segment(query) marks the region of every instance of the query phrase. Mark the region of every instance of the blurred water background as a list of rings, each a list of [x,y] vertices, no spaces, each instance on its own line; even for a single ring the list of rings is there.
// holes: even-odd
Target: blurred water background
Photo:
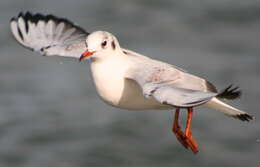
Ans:
[[[98,167],[102,166],[111,167],[117,166],[126,167],[173,167],[206,166],[217,167],[221,166],[252,167],[260,166],[260,113],[259,109],[260,59],[260,0],[221,0],[215,1],[195,0],[135,0],[131,1],[81,0],[67,0],[61,1],[55,0],[0,0],[0,155],[0,167]],[[111,32],[117,36],[122,46],[151,57],[177,65],[194,74],[205,77],[221,89],[231,83],[239,85],[243,91],[243,98],[230,103],[256,116],[256,120],[249,123],[242,122],[225,116],[221,113],[206,109],[198,109],[195,114],[193,124],[193,133],[198,142],[200,151],[196,156],[182,147],[171,132],[172,116],[172,111],[130,111],[113,108],[100,100],[95,91],[87,63],[80,63],[76,60],[69,60],[59,57],[42,57],[37,54],[23,48],[14,41],[9,30],[9,19],[21,12],[26,10],[65,17],[77,23],[90,32],[97,30],[105,30]]]

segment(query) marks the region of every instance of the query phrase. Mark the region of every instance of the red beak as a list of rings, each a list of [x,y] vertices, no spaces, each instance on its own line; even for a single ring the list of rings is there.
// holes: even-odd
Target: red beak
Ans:
[[[81,55],[81,57],[79,59],[80,63],[84,58],[92,56],[95,52],[96,51],[91,52],[87,50]]]

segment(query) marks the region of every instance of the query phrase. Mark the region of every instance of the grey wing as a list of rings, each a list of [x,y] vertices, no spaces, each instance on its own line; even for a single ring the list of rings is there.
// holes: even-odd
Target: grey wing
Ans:
[[[176,87],[175,83],[182,79],[183,72],[182,72],[177,69],[171,67],[166,64],[154,63],[156,64],[151,64],[142,64],[136,65],[129,69],[126,73],[126,78],[136,81],[143,91],[143,95],[147,98],[151,98],[152,97],[159,102],[163,104],[170,105],[176,107],[191,107],[200,105],[206,103],[214,97],[219,94],[212,92],[208,92],[186,88]]]
[[[147,97],[152,97],[159,102],[163,104],[170,105],[176,107],[192,107],[200,105],[205,103],[212,99],[213,97],[217,96],[217,93],[207,92],[203,92],[201,91],[175,87],[170,84],[160,83],[147,83],[143,85],[143,94]]]
[[[89,33],[84,30],[78,26],[77,26],[68,20],[64,19],[51,15],[32,14],[28,12],[24,14],[20,13],[17,17],[11,19],[10,23],[11,31],[16,40],[23,46],[37,52],[41,53],[42,55],[51,56],[57,55],[58,56],[72,57],[79,58],[86,49],[85,40]]]

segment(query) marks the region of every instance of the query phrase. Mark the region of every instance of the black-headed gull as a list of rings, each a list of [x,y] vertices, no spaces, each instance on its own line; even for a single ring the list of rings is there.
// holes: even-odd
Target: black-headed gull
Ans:
[[[80,27],[67,20],[50,15],[32,14],[28,12],[24,14],[20,13],[18,17],[12,18],[10,22],[12,32],[16,40],[23,46],[46,56],[65,56],[78,58],[80,61],[86,58],[91,58],[91,69],[94,82],[98,93],[105,102],[119,108],[135,110],[156,109],[165,110],[176,109],[172,130],[178,139],[182,143],[185,148],[190,148],[194,153],[198,153],[198,146],[192,136],[191,127],[193,108],[199,106],[204,106],[222,112],[227,115],[245,121],[253,120],[252,116],[221,101],[220,99],[235,99],[239,97],[241,93],[238,88],[230,86],[219,93],[214,85],[206,80],[188,73],[175,66],[149,58],[129,50],[121,48],[117,38],[109,32],[101,31],[97,31],[89,33]],[[186,127],[184,133],[179,126],[179,113],[181,108],[187,109],[188,113]]]

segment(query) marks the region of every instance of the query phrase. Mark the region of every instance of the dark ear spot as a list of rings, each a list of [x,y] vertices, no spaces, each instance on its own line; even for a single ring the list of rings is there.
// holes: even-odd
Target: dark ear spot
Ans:
[[[112,41],[111,45],[113,49],[114,51],[116,47],[116,46],[114,41]]]
[[[101,45],[103,49],[106,47],[107,43],[106,39],[105,41],[102,42]]]

